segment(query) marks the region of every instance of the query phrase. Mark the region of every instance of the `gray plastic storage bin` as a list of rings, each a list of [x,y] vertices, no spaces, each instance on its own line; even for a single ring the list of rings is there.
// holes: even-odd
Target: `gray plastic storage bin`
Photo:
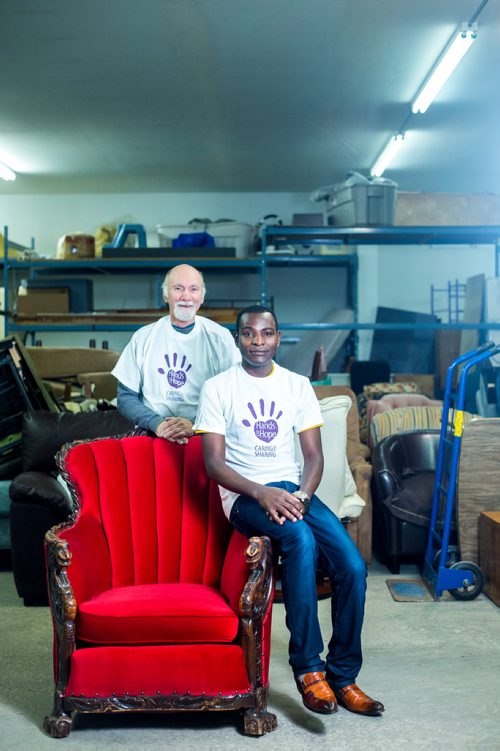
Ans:
[[[372,185],[358,184],[341,188],[335,193],[327,210],[328,224],[338,226],[389,225],[394,224],[396,193],[396,187],[389,185]]]

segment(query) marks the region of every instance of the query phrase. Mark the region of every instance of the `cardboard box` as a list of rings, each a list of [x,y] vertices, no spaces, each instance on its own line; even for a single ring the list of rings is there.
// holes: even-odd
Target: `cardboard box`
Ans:
[[[403,226],[470,226],[497,225],[500,213],[500,196],[493,194],[444,193],[434,192],[417,192],[399,191],[396,208],[396,225]]]
[[[41,378],[56,378],[74,376],[85,373],[110,372],[114,367],[119,359],[120,353],[113,350],[108,350],[92,348],[46,347],[25,347]]]
[[[294,213],[292,219],[292,226],[309,227],[320,227],[325,225],[323,213]]]
[[[67,260],[85,258],[93,258],[95,255],[95,239],[93,235],[88,235],[77,233],[62,236],[58,241],[56,253],[56,258]]]
[[[21,288],[17,300],[17,314],[21,316],[33,316],[39,313],[69,313],[69,293],[67,288],[61,288],[28,290]]]
[[[450,365],[460,354],[461,334],[461,330],[456,329],[454,330],[437,330],[435,333],[435,352],[436,372],[439,390],[444,391],[446,383],[447,372]]]
[[[500,606],[500,511],[480,512],[479,519],[479,564],[485,576],[485,580],[484,593],[498,606]]]
[[[37,372],[43,379],[57,399],[69,401],[73,398],[79,398],[114,399],[117,395],[117,379],[111,375],[111,371],[120,357],[120,353],[116,351],[93,348],[40,347],[26,347],[26,352],[30,357]]]
[[[111,373],[95,372],[77,374],[77,382],[82,388],[82,392],[85,398],[90,398],[112,400],[117,397],[117,391],[118,381]]]
[[[94,306],[93,295],[93,282],[89,279],[66,279],[68,278],[48,279],[38,277],[33,279],[26,279],[21,282],[21,286],[29,292],[42,289],[64,288],[69,290],[69,304],[70,312],[77,313],[85,313],[93,311]]]

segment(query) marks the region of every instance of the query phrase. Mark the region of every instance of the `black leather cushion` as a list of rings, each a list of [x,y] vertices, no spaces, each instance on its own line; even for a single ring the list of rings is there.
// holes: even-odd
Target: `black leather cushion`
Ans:
[[[421,526],[429,527],[435,480],[435,471],[407,471],[400,481],[400,487],[389,496],[383,502],[393,516],[405,521]]]
[[[103,411],[74,413],[60,413],[45,411],[36,411],[32,413],[25,413],[23,417],[23,471],[56,472],[55,455],[65,443],[77,440],[98,438],[123,434],[133,430],[134,426],[129,420],[122,416],[116,409]]]
[[[56,478],[49,474],[33,471],[20,473],[11,483],[9,489],[9,495],[13,503],[36,504],[40,504],[68,513],[72,510],[72,501],[62,485]]]

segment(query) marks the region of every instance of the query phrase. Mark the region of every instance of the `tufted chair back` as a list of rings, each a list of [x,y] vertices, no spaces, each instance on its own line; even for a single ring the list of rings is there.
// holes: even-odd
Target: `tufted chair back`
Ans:
[[[94,573],[96,590],[144,584],[171,583],[195,583],[215,587],[219,586],[223,561],[232,529],[223,513],[217,485],[209,480],[205,472],[200,439],[191,440],[186,446],[153,440],[146,436],[134,436],[118,440],[108,439],[81,443],[60,459],[62,473],[74,487],[80,527],[87,527],[100,554],[94,558],[102,564]],[[77,586],[77,567],[69,570],[70,580]],[[88,582],[88,571],[81,571],[84,578]]]

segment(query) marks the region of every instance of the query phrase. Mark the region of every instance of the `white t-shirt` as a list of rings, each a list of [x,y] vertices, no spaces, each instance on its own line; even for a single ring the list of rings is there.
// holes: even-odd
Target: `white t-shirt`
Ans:
[[[185,417],[194,421],[203,382],[242,359],[229,330],[204,317],[196,316],[194,328],[187,334],[176,331],[172,325],[169,316],[165,316],[154,323],[143,327],[136,331],[122,353],[112,373],[123,385],[141,395],[145,405],[162,417],[172,416]]]
[[[202,389],[199,408],[194,427],[195,431],[225,435],[226,461],[229,466],[244,477],[263,484],[287,480],[300,484],[300,469],[295,457],[294,434],[323,424],[319,405],[309,380],[274,363],[272,373],[264,378],[250,376],[239,363],[209,380]],[[225,514],[229,517],[232,506],[238,494],[220,486],[220,491]]]

